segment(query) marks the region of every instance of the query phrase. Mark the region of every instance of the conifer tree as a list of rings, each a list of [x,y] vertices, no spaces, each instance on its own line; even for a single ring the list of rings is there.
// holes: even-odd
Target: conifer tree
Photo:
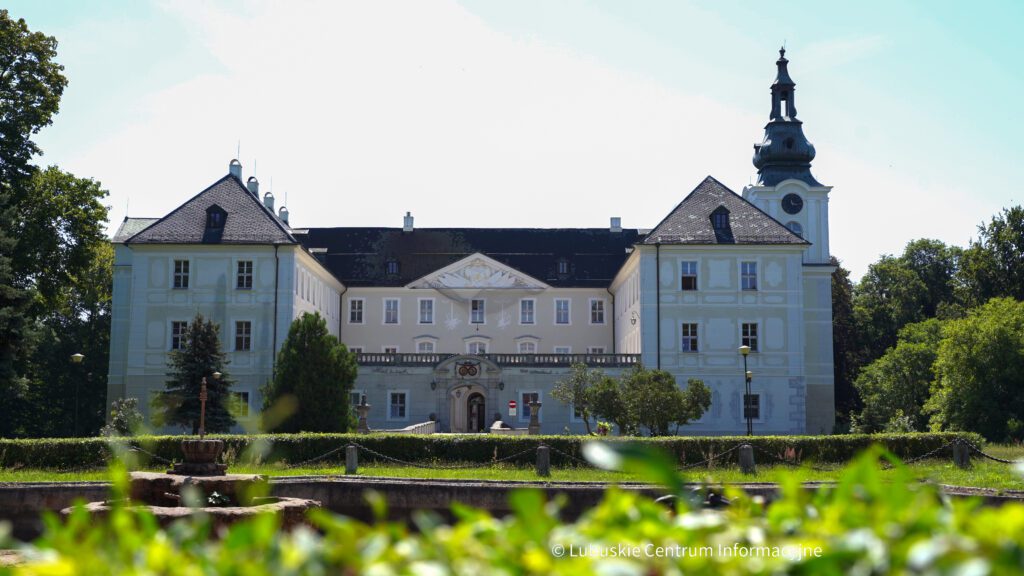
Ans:
[[[219,338],[219,326],[211,320],[206,319],[199,313],[187,326],[183,336],[182,348],[170,352],[168,379],[165,390],[155,400],[155,412],[158,416],[157,424],[179,425],[190,429],[194,435],[199,432],[200,410],[200,390],[202,379],[206,377],[208,398],[206,403],[205,424],[206,433],[227,432],[236,423],[228,408],[233,381],[224,370],[228,362],[221,348]],[[216,372],[222,373],[218,379],[212,375]]]

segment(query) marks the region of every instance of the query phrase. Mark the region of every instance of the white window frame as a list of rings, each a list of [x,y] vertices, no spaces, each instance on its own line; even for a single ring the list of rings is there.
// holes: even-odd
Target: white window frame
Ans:
[[[572,346],[553,346],[553,354],[572,354]]]
[[[179,336],[179,340],[184,338],[184,332],[187,331],[190,321],[188,320],[177,320],[173,319],[168,322],[168,335],[167,348],[169,351],[178,350],[183,350],[183,346],[173,347],[174,340],[174,326],[177,322],[183,324],[182,332]]]
[[[701,340],[700,333],[700,324],[696,322],[680,322],[680,353],[691,354],[700,352],[700,344]],[[696,342],[695,350],[691,350],[683,346],[684,339],[692,337]],[[684,332],[684,326],[694,326],[694,334],[687,336]]]
[[[382,324],[384,325],[395,326],[400,325],[401,307],[401,298],[384,298],[382,302]],[[388,302],[396,302],[395,311],[395,322],[388,322]]]
[[[543,407],[544,401],[542,392],[537,389],[526,389],[524,390],[519,390],[517,394],[517,402],[521,405],[518,414],[519,422],[524,422],[528,423],[530,419],[528,412],[529,407],[523,396],[529,394],[537,394],[537,399],[542,405],[538,417],[538,422],[543,423]]]
[[[171,271],[171,290],[187,290],[192,287],[191,276],[192,267],[190,258],[172,258],[170,267]],[[185,262],[187,270],[181,274],[184,279],[184,286],[175,286],[175,284],[179,274],[176,270],[178,262]]]
[[[469,325],[486,325],[486,300],[481,298],[474,298],[470,300],[469,319]],[[477,311],[474,307],[478,302],[480,303],[479,314],[479,321],[476,320]]]
[[[535,325],[536,323],[537,300],[534,298],[520,298],[519,315],[519,325]],[[528,302],[530,303],[529,317],[529,321],[524,321],[524,304]]]
[[[417,298],[417,323],[420,325],[433,325],[435,316],[435,298]],[[429,302],[429,319],[424,322],[424,304]]]
[[[470,354],[478,355],[487,354],[490,348],[489,341],[483,339],[475,338],[466,341],[466,353]],[[481,345],[485,348],[483,352],[476,352],[472,351],[473,345]]]
[[[760,284],[759,279],[759,268],[758,261],[754,260],[742,260],[739,264],[740,269],[739,272],[739,287],[742,292],[758,292]],[[750,275],[744,275],[744,269],[745,265],[753,265],[753,287],[750,288],[744,287],[745,279],[750,278]]]
[[[366,311],[365,298],[358,298],[350,297],[348,300],[348,311],[347,320],[349,325],[364,325],[366,322]],[[355,311],[353,306],[357,301],[359,304],[359,321],[355,323],[352,319],[353,312]]]
[[[554,298],[554,316],[553,320],[555,325],[562,326],[568,326],[572,324],[571,319],[572,300],[569,298]],[[559,302],[566,302],[566,322],[559,322]]]
[[[253,291],[255,274],[255,262],[251,259],[239,259],[235,261],[236,283],[235,290]],[[240,269],[242,265],[247,263],[250,266],[247,274]],[[248,286],[241,286],[239,285],[243,279],[248,279]]]
[[[517,343],[517,354],[536,354],[538,349],[538,341],[531,339],[526,340],[522,340]],[[533,351],[527,351],[523,350],[524,345],[528,345],[533,347]]]
[[[235,319],[232,323],[233,330],[232,341],[234,344],[232,352],[251,352],[253,349],[254,321],[247,318],[242,318],[240,319]],[[250,346],[246,349],[239,349],[238,346],[239,328],[238,324],[245,321],[249,326],[248,342]]]
[[[694,292],[699,290],[699,281],[700,275],[699,271],[700,267],[700,262],[695,260],[681,260],[679,263],[679,276],[680,280],[679,289],[683,292]],[[684,276],[687,277],[693,276],[694,280],[694,288],[683,288],[683,280]],[[693,271],[692,275],[688,273],[684,274],[684,268],[691,264],[693,265]]]
[[[386,344],[382,346],[382,353],[389,354],[396,354],[400,353],[400,347],[396,345],[390,345]],[[389,351],[390,348],[393,351]]]
[[[589,325],[606,325],[607,304],[605,299],[599,298],[590,298],[588,302],[589,316]],[[595,304],[600,304],[599,313],[600,311],[600,321],[594,322],[595,307],[594,309]]]
[[[251,390],[245,388],[240,389],[230,390],[230,401],[232,408],[236,406],[235,402],[236,402],[235,398],[244,394],[246,398],[244,403],[245,407],[245,414],[243,415],[232,411],[232,415],[241,420],[246,420],[250,419],[254,416],[252,408],[252,400],[253,396]],[[237,403],[241,404],[240,399]]]
[[[409,421],[410,415],[410,409],[411,405],[410,400],[410,395],[408,389],[389,389],[387,392],[387,406],[386,421],[393,422],[405,422]],[[397,394],[404,394],[404,416],[398,417],[392,415],[393,396]]]
[[[749,347],[751,348],[750,353],[756,353],[761,351],[761,332],[759,326],[761,322],[755,321],[745,321],[741,320],[739,323],[739,339],[741,346],[744,345],[744,341],[743,329],[745,325],[753,325],[755,329],[754,341],[756,345]]]
[[[750,395],[759,397],[758,404],[759,407],[758,412],[758,417],[751,419],[752,423],[764,423],[765,405],[765,394],[759,390],[752,390]],[[744,405],[743,398],[745,391],[741,389],[740,393],[739,414],[741,423],[745,424],[746,420],[744,412]]]
[[[604,346],[588,346],[586,349],[588,354],[592,354],[596,355],[601,354],[605,354],[607,348]]]
[[[437,348],[437,344],[434,338],[422,338],[415,341],[416,348],[415,349],[416,353],[421,354],[432,354],[436,353]],[[431,349],[429,351],[421,350],[422,345],[429,345]]]

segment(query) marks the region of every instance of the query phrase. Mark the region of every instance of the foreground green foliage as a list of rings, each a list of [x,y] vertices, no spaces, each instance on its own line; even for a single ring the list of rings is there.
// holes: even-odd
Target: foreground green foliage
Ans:
[[[315,459],[318,464],[344,463],[344,445],[354,443],[403,461],[422,463],[443,462],[487,462],[521,453],[512,464],[530,465],[535,462],[534,450],[541,442],[552,448],[551,463],[557,467],[576,462],[562,454],[582,457],[581,446],[593,438],[580,436],[506,436],[483,434],[452,435],[362,434],[305,434],[215,435],[225,442],[225,460],[229,465],[283,462],[292,464]],[[750,443],[758,449],[783,458],[788,454],[799,461],[846,462],[871,445],[878,444],[902,458],[914,458],[946,445],[956,438],[964,438],[977,445],[983,440],[975,434],[922,433],[918,434],[839,435],[824,436],[611,437],[606,440],[615,445],[634,443],[655,446],[671,454],[679,465],[696,463],[723,453],[741,443]],[[131,439],[115,440],[100,438],[76,439],[36,439],[0,440],[0,468],[37,468],[68,469],[103,465],[117,445],[139,446],[147,452],[138,454],[145,461],[150,453],[167,460],[180,459],[182,436],[139,436]],[[373,456],[360,454],[360,462],[374,462]]]
[[[24,552],[24,565],[0,569],[0,574],[90,574],[113,573],[179,574],[500,574],[843,574],[926,573],[1017,574],[1024,570],[1024,506],[1016,504],[984,509],[975,501],[947,501],[934,487],[916,483],[898,463],[890,482],[883,482],[878,470],[879,451],[870,451],[845,469],[835,490],[811,494],[788,482],[780,499],[770,505],[734,492],[732,506],[720,511],[701,510],[684,498],[678,499],[675,510],[628,491],[609,490],[603,502],[573,523],[560,522],[556,504],[546,503],[539,492],[522,491],[511,496],[512,515],[502,519],[457,505],[453,509],[458,521],[448,526],[429,513],[414,517],[414,527],[381,521],[371,525],[325,513],[315,513],[311,520],[321,533],[303,529],[282,535],[273,516],[236,526],[212,541],[205,523],[181,524],[162,532],[148,514],[120,508],[105,522],[97,522],[79,510],[63,527],[51,518],[47,534]],[[667,459],[646,460],[637,452],[604,455],[651,477],[665,476]],[[386,505],[370,495],[371,504],[381,513]],[[126,483],[118,474],[114,484],[122,494]]]

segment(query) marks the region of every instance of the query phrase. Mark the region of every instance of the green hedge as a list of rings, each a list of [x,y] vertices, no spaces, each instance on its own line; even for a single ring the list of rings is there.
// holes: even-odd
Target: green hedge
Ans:
[[[316,463],[344,463],[344,446],[352,442],[395,459],[419,463],[448,462],[489,462],[529,450],[510,462],[526,465],[535,461],[534,448],[542,442],[552,448],[552,465],[567,465],[574,461],[563,454],[581,458],[581,445],[592,438],[583,436],[504,436],[484,434],[477,435],[321,434],[304,433],[265,435],[211,435],[226,442],[225,461],[229,464],[251,460],[261,451],[260,461],[294,464],[321,457],[331,451],[335,452]],[[981,446],[983,438],[973,433],[915,433],[904,434],[805,436],[724,436],[633,438],[606,437],[608,442],[638,442],[660,447],[672,453],[680,464],[696,463],[723,452],[745,441],[774,455],[783,456],[789,449],[800,461],[845,462],[873,444],[879,444],[903,459],[916,457],[941,447],[959,436]],[[103,438],[83,439],[32,439],[0,440],[0,468],[72,469],[102,466],[112,453],[111,442]],[[121,446],[133,445],[164,459],[181,461],[181,436],[145,436],[115,442]],[[361,450],[360,462],[380,462],[385,460]],[[137,452],[141,462],[161,463],[142,452]],[[263,450],[248,450],[255,441]],[[766,455],[758,454],[756,460],[765,461]]]

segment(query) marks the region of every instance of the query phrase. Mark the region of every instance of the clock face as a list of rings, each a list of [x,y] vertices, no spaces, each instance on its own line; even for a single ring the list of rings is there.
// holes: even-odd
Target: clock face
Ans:
[[[798,194],[790,193],[783,197],[781,204],[784,211],[789,214],[797,214],[803,209],[803,200]]]

